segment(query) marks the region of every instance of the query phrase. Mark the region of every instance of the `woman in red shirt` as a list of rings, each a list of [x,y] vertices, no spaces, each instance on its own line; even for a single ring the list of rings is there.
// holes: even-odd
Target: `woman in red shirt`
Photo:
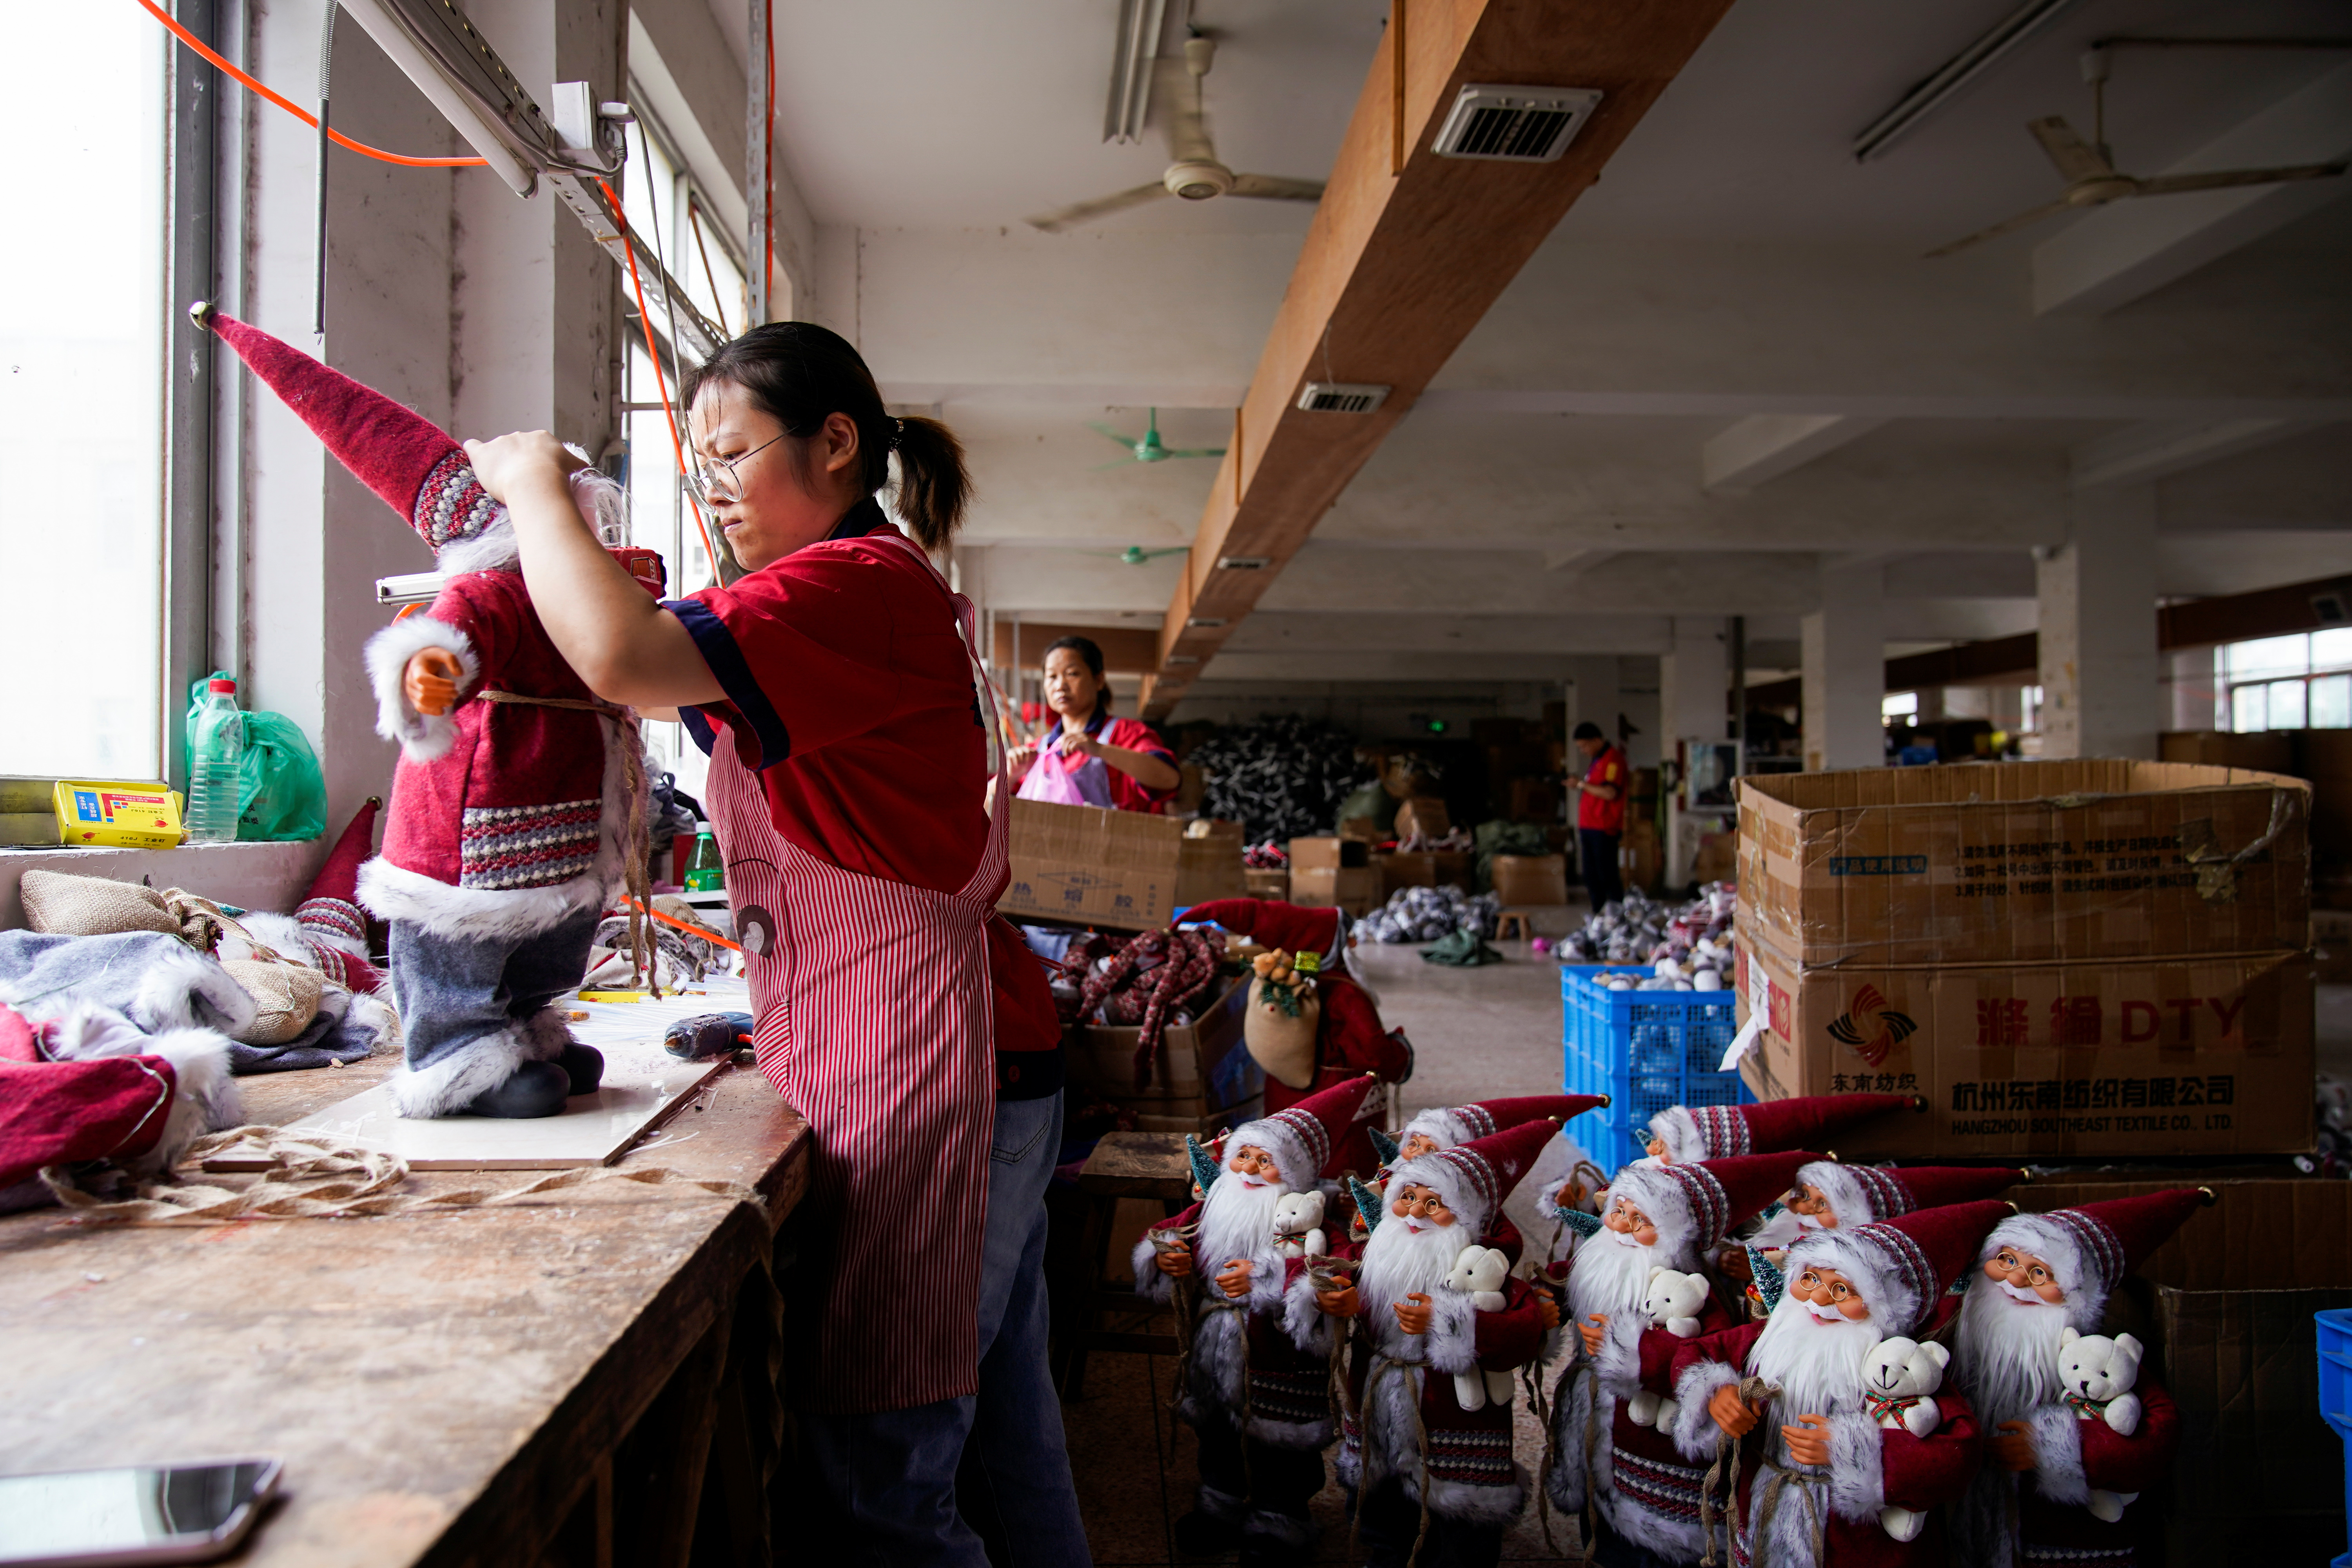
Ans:
[[[1060,1139],[1058,1026],[1040,970],[992,908],[1006,881],[1004,818],[982,805],[992,780],[985,676],[971,647],[971,610],[927,558],[950,542],[969,491],[960,447],[944,425],[887,415],[867,366],[845,340],[810,323],[772,323],[736,338],[690,377],[691,487],[748,573],[731,584],[657,605],[601,549],[568,498],[563,448],[544,431],[467,445],[478,479],[511,513],[523,572],[549,637],[593,692],[656,715],[672,709],[713,755],[706,796],[726,859],[728,889],[751,984],[758,1062],[813,1132],[786,1378],[809,1463],[860,1554],[897,1563],[979,1555],[977,1536],[956,1510],[955,1472],[968,1440],[1000,1509],[1020,1520],[1047,1563],[1087,1559],[1045,1352],[1043,1194]],[[876,503],[896,454],[906,537]]]
[[[1138,720],[1113,718],[1102,650],[1091,638],[1069,635],[1051,644],[1045,652],[1044,689],[1048,707],[1059,717],[1058,730],[1015,751],[1007,761],[1022,797],[1156,814],[1161,812],[1181,781],[1173,755],[1150,727]]]

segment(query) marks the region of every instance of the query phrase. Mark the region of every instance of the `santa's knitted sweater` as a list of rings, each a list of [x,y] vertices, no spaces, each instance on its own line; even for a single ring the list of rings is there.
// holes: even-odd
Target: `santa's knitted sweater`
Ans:
[[[360,900],[385,919],[405,920],[443,936],[514,938],[542,931],[607,902],[624,880],[632,805],[625,765],[628,749],[639,743],[623,709],[551,706],[485,698],[485,691],[576,703],[598,701],[548,638],[519,571],[501,568],[451,576],[427,611],[401,618],[370,639],[365,655],[379,709],[379,732],[401,743],[381,855],[362,868]],[[446,717],[420,714],[405,696],[404,673],[409,658],[426,647],[446,649],[459,664],[458,704]]]

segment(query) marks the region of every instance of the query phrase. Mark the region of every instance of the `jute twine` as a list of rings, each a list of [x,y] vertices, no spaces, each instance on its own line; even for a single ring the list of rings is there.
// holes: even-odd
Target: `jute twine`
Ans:
[[[1712,1568],[1717,1560],[1714,1500],[1720,1486],[1728,1486],[1736,1516],[1737,1454],[1742,1439],[1724,1431],[1718,1434],[1717,1451],[1702,1487],[1700,1504],[1702,1531],[1707,1542],[1706,1552],[1701,1561],[1701,1568]],[[1759,1376],[1745,1376],[1736,1387],[1741,1403],[1752,1405],[1779,1397],[1781,1387]],[[1759,1524],[1768,1523],[1778,1505],[1780,1487],[1785,1484],[1787,1473],[1774,1467],[1775,1476]],[[1738,1528],[1736,1517],[1727,1519],[1727,1533]],[[1815,1560],[1819,1560],[1820,1551],[1817,1543]]]
[[[235,1188],[196,1182],[142,1184],[131,1199],[109,1200],[80,1191],[65,1166],[46,1166],[39,1176],[62,1207],[79,1224],[210,1225],[247,1219],[293,1219],[430,1213],[502,1205],[553,1192],[615,1180],[648,1185],[677,1185],[763,1207],[762,1196],[740,1182],[690,1178],[668,1167],[582,1166],[551,1173],[519,1186],[502,1189],[478,1187],[422,1194],[396,1193],[410,1174],[406,1162],[390,1153],[268,1126],[247,1125],[202,1137],[191,1143],[182,1161],[194,1168],[214,1158],[266,1161],[252,1184]]]

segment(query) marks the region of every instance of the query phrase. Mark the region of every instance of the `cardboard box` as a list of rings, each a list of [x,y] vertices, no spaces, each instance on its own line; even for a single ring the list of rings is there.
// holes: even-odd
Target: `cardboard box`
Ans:
[[[1560,815],[1560,788],[1554,780],[1538,777],[1519,777],[1510,783],[1508,795],[1508,816],[1512,821],[1547,823],[1558,821]]]
[[[1738,942],[1742,1018],[1762,1007],[1769,1022],[1740,1070],[1761,1100],[1878,1089],[1928,1098],[1927,1115],[1842,1136],[1838,1152],[1849,1158],[2024,1158],[2221,1156],[2307,1152],[2313,1142],[2314,1015],[2309,961],[2299,952],[2092,963],[1894,967],[1858,964],[1803,970],[1757,938],[1743,904]]]
[[[1802,963],[1918,964],[2135,959],[2147,955],[2300,951],[2308,938],[2310,787],[2281,775],[2190,764],[2084,760],[1748,776],[1739,781],[1741,912],[1773,946]]]
[[[1381,873],[1383,900],[1403,888],[1435,886],[1435,855],[1430,852],[1393,852],[1373,856],[1374,866]]]
[[[1494,889],[1505,908],[1567,903],[1566,859],[1559,855],[1528,856],[1496,855],[1492,863]]]
[[[1358,838],[1329,837],[1293,838],[1287,842],[1292,872],[1344,868],[1366,868],[1370,862],[1370,844]]]
[[[1700,834],[1692,866],[1692,880],[1702,884],[1736,879],[1738,869],[1738,836],[1736,832]]]
[[[1369,866],[1346,868],[1298,868],[1295,864],[1290,879],[1290,902],[1306,907],[1336,907],[1360,917],[1386,900],[1381,889],[1381,872]]]
[[[2086,1172],[2075,1179],[2054,1177],[2011,1187],[2000,1195],[2034,1213],[2190,1185],[2210,1186],[2217,1195],[2216,1205],[2198,1210],[2135,1271],[2152,1284],[2192,1291],[2274,1291],[2325,1287],[2352,1288],[2352,1182],[2244,1173],[2260,1167]]]
[[[2294,741],[2292,732],[2273,731],[2243,734],[2207,731],[2165,732],[2159,736],[2159,759],[2166,763],[2221,766],[2287,774],[2297,774]]]
[[[1438,797],[1423,795],[1405,800],[1400,804],[1393,827],[1396,837],[1401,839],[1418,834],[1433,838],[1443,837],[1451,831],[1451,824],[1445,803]]]
[[[1180,908],[1212,900],[1248,896],[1242,859],[1245,833],[1242,824],[1216,819],[1198,819],[1185,825],[1181,845],[1175,904]]]
[[[158,784],[132,784],[96,781],[58,780],[53,788],[53,805],[60,844],[70,847],[99,847],[155,849],[177,847],[184,838],[179,795]]]
[[[1169,1101],[1154,1111],[1139,1111],[1136,1116],[1136,1131],[1193,1134],[1204,1142],[1214,1135],[1263,1116],[1263,1099],[1262,1095],[1234,1106],[1214,1110],[1194,1102]]]
[[[1655,889],[1664,874],[1663,847],[1653,835],[1638,838],[1629,836],[1621,842],[1619,852],[1620,879],[1626,888],[1648,890]]]
[[[1241,978],[1232,978],[1192,1023],[1166,1026],[1150,1084],[1140,1092],[1134,1088],[1133,1058],[1140,1032],[1138,1027],[1092,1025],[1066,1032],[1066,1072],[1074,1092],[1157,1115],[1199,1116],[1244,1102],[1264,1092],[1264,1073],[1242,1045],[1247,988]]]
[[[1016,799],[1010,802],[1009,845],[1011,880],[997,908],[1013,919],[1038,919],[1131,930],[1164,928],[1172,914],[1179,875],[1182,825],[1159,816]]]
[[[1433,886],[1454,886],[1466,892],[1474,891],[1475,856],[1467,850],[1429,851],[1429,858],[1432,864]]]
[[[1281,868],[1245,868],[1244,873],[1246,895],[1253,898],[1280,901],[1289,901],[1290,871]]]

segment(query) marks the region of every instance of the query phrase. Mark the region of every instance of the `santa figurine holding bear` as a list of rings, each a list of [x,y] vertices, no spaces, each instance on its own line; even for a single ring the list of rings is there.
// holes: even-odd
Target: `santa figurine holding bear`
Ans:
[[[2131,1334],[2104,1334],[2108,1304],[2116,1286],[2213,1195],[2210,1189],[2186,1187],[2005,1218],[1986,1237],[1967,1277],[1954,1336],[1954,1377],[1974,1403],[1985,1430],[1987,1462],[1957,1521],[1960,1559],[1977,1568],[2009,1568],[2011,1563],[2079,1563],[2124,1567],[2162,1562],[2161,1531],[2153,1509],[2136,1500],[2170,1475],[2179,1437],[2176,1406],[2159,1384],[2140,1370],[2140,1346]]]
[[[1945,1353],[1930,1338],[1948,1310],[1948,1283],[1966,1268],[1982,1237],[2012,1210],[2003,1202],[1982,1200],[1806,1234],[1787,1250],[1785,1281],[1766,1320],[1692,1340],[1676,1354],[1671,1374],[1676,1410],[1672,1436],[1686,1460],[1711,1465],[1736,1453],[1732,1495],[1722,1513],[1734,1564],[1926,1564],[1945,1560],[1937,1510],[1962,1496],[1981,1458],[1975,1420],[1965,1398],[1944,1386]]]

